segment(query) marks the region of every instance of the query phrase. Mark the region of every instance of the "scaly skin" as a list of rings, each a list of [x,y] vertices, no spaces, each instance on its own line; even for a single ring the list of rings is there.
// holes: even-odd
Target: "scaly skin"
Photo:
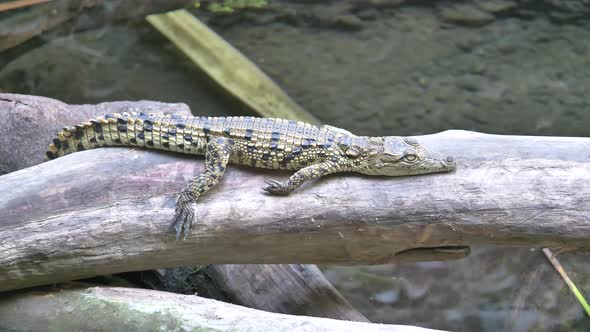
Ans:
[[[357,136],[345,130],[329,126],[318,127],[301,122],[279,119],[244,117],[198,117],[163,114],[124,113],[110,115],[62,130],[53,141],[47,152],[47,159],[54,159],[78,151],[107,146],[125,146],[158,149],[205,156],[205,172],[193,178],[179,196],[174,218],[169,229],[176,231],[177,240],[183,233],[186,238],[195,219],[196,200],[219,182],[228,163],[235,163],[270,169],[297,170],[286,182],[267,180],[264,190],[273,194],[288,194],[306,181],[336,172],[357,172],[368,175],[401,176],[450,171],[456,167],[452,157],[444,157],[428,151],[414,139],[394,136],[380,137]]]

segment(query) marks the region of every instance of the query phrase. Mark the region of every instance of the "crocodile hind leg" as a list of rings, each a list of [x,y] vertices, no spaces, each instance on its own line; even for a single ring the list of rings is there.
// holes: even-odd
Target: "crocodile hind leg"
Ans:
[[[269,179],[264,182],[269,186],[262,188],[262,189],[272,194],[287,195],[301,185],[306,181],[324,176],[333,173],[342,171],[341,164],[336,161],[326,161],[321,163],[308,166],[299,170],[291,176],[288,180],[281,182]]]
[[[174,230],[176,234],[177,241],[184,232],[184,238],[186,238],[195,219],[196,202],[199,197],[217,184],[223,175],[225,171],[232,149],[233,141],[227,138],[210,138],[207,142],[206,150],[205,171],[189,181],[187,186],[182,191],[178,199],[174,218],[169,229],[170,231]]]

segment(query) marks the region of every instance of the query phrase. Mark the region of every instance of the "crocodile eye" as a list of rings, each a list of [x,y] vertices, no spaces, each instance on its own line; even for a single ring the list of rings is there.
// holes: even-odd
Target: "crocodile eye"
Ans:
[[[419,158],[416,155],[412,154],[408,154],[403,157],[404,160],[408,162],[413,162],[417,160]]]

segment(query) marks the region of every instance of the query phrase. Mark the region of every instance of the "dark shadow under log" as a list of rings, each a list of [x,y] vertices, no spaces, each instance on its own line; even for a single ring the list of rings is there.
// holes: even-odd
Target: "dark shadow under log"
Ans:
[[[317,266],[308,264],[291,264],[271,265],[267,264],[245,265],[227,265],[222,264],[208,266],[206,270],[219,288],[230,297],[232,303],[237,303],[250,307],[271,312],[308,316],[332,318],[355,321],[368,322],[367,318],[353,308],[348,302],[330,283],[323,275]],[[248,274],[243,273],[244,268],[248,270]]]
[[[176,195],[187,180],[203,169],[202,159],[151,151],[113,148],[82,152],[0,177],[0,291],[115,272],[202,263],[292,263],[377,264],[397,261],[397,254],[408,249],[483,244],[590,249],[590,186],[590,138],[500,136],[458,131],[418,137],[425,146],[456,156],[458,167],[455,173],[398,178],[378,178],[341,174],[308,184],[287,198],[265,195],[259,188],[265,178],[282,178],[289,174],[232,166],[220,184],[199,201],[198,222],[187,240],[177,242],[166,230],[173,213]]]

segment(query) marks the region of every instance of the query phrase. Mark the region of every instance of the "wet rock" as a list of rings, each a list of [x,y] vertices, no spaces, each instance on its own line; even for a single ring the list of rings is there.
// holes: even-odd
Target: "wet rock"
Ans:
[[[376,301],[383,304],[392,304],[396,302],[398,300],[399,296],[399,291],[392,289],[375,294],[374,299]]]
[[[500,0],[476,0],[475,5],[480,9],[490,13],[497,13],[512,9],[518,5],[514,1]]]
[[[439,16],[443,21],[459,25],[474,26],[483,26],[495,20],[495,16],[479,8],[472,4],[465,3],[455,4],[446,4],[446,3],[439,6]]]
[[[465,90],[469,92],[474,92],[478,91],[482,89],[483,85],[485,85],[485,80],[486,79],[481,76],[475,75],[466,75],[462,77],[461,77],[456,80],[456,85],[461,89]]]
[[[363,20],[374,20],[377,18],[378,14],[378,13],[377,9],[373,8],[366,8],[368,9],[363,9],[358,11],[356,14],[357,17]]]
[[[334,24],[339,27],[354,30],[358,30],[362,29],[363,25],[363,21],[358,17],[354,15],[350,14],[344,14],[346,15],[341,15],[337,16],[332,20],[334,20]]]
[[[475,37],[468,38],[464,38],[460,39],[455,43],[456,47],[462,51],[466,52],[470,52],[474,49],[483,44],[486,41],[480,36],[473,36]]]

